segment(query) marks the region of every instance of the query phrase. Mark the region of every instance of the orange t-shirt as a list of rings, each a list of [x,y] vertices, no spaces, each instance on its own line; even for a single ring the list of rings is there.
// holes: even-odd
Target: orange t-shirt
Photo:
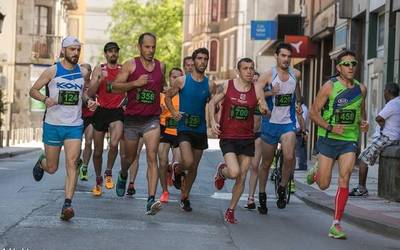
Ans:
[[[161,93],[160,96],[160,103],[162,111],[160,115],[160,123],[161,125],[166,127],[164,132],[167,134],[173,135],[177,136],[177,128],[176,130],[177,121],[174,120],[171,113],[167,107],[165,103],[165,94]],[[179,97],[180,96],[176,95],[172,98],[172,101],[173,105],[176,110],[179,110]]]

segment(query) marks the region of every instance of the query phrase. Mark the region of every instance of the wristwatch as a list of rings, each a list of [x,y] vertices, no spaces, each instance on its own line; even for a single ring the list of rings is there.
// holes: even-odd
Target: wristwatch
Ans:
[[[334,127],[330,124],[328,124],[328,126],[326,128],[327,131],[331,132],[333,128]]]

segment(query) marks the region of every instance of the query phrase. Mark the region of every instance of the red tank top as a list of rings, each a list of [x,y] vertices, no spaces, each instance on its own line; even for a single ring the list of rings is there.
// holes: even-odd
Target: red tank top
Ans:
[[[105,79],[100,82],[97,92],[97,100],[101,108],[114,109],[118,108],[122,106],[121,104],[125,96],[125,93],[113,93],[109,91],[107,86],[113,82],[118,74],[122,67],[120,64],[117,64],[117,67],[113,69],[114,68],[109,68],[107,64],[101,64],[101,68],[102,72],[107,71]]]
[[[128,102],[127,107],[125,111],[125,115],[130,116],[157,116],[161,114],[160,99],[160,94],[163,88],[164,81],[164,77],[162,72],[160,63],[158,60],[154,60],[155,64],[153,71],[150,72],[145,69],[141,62],[139,56],[133,59],[136,66],[135,71],[129,76],[128,81],[133,81],[137,80],[140,76],[144,74],[148,75],[148,83],[144,86],[138,88],[134,88],[128,92]]]
[[[233,80],[229,80],[226,94],[222,103],[222,107],[220,123],[220,128],[221,132],[220,139],[252,139],[256,137],[253,130],[254,126],[254,111],[258,102],[257,101],[254,85],[252,83],[250,90],[246,92],[240,92],[235,88]]]

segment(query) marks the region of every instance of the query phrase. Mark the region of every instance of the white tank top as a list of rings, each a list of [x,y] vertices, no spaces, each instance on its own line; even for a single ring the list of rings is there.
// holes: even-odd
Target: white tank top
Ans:
[[[278,94],[267,99],[268,106],[271,111],[271,116],[269,120],[270,123],[279,124],[287,124],[291,123],[296,122],[295,109],[295,100],[296,78],[292,69],[289,66],[289,79],[286,81],[281,81],[278,74],[276,67],[272,67],[272,86],[279,86],[279,90]]]
[[[65,69],[59,61],[56,65],[56,73],[54,78],[46,85],[46,92],[48,97],[58,102],[58,104],[46,109],[44,121],[49,124],[53,125],[72,126],[79,126],[83,124],[82,115],[82,97],[84,82],[78,63],[73,70]]]

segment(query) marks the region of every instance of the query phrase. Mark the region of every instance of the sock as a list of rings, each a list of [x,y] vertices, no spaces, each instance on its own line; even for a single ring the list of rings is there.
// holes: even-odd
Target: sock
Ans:
[[[126,180],[127,178],[127,174],[125,174],[125,177],[122,173],[121,171],[119,174],[121,179]]]
[[[106,169],[104,173],[106,176],[112,176],[112,170],[110,169]]]
[[[97,176],[96,179],[96,185],[100,185],[98,186],[102,185],[103,181],[103,177],[101,176]]]
[[[334,220],[340,221],[344,212],[345,207],[348,199],[349,193],[349,192],[348,188],[340,187],[339,187],[336,194],[335,201],[335,209]]]
[[[71,206],[72,200],[70,199],[65,199],[64,204],[66,206]]]
[[[148,202],[152,200],[153,202],[155,200],[155,196],[149,196],[147,202],[148,200]]]

